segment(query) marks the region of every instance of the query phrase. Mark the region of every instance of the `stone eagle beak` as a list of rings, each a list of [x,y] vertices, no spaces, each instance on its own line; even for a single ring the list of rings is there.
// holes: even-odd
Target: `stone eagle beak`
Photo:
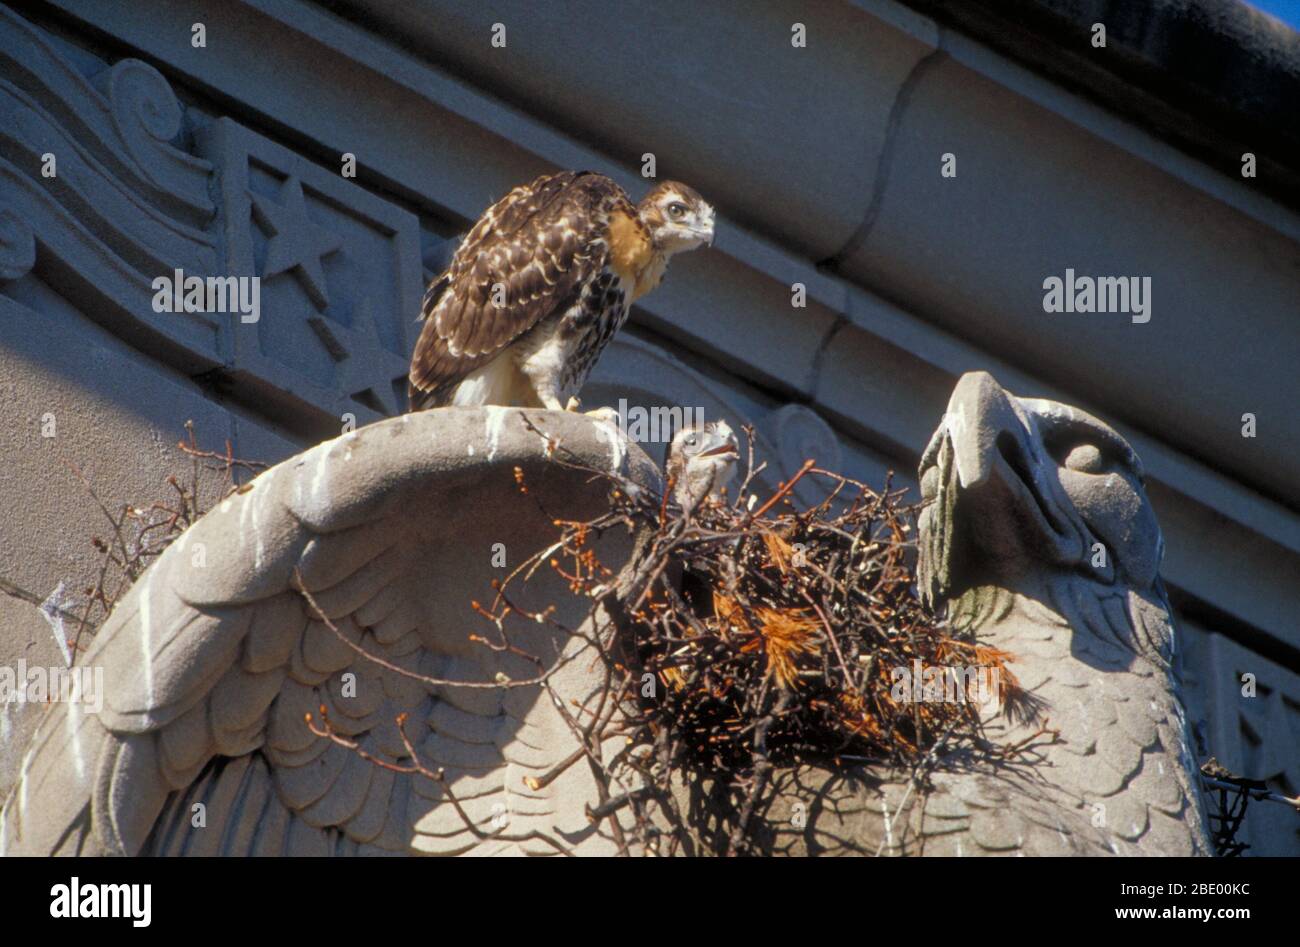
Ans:
[[[987,561],[1010,560],[1026,553],[1060,564],[1080,563],[1094,540],[1059,481],[1057,460],[1048,455],[1036,419],[987,372],[969,372],[960,378],[950,399],[947,414],[923,455],[921,471],[923,501],[931,507],[923,512],[929,535],[937,545],[930,560],[937,566],[935,595],[946,593],[949,562],[954,555],[973,554]],[[980,549],[956,552],[951,548],[954,516],[979,526],[964,533],[976,538]]]

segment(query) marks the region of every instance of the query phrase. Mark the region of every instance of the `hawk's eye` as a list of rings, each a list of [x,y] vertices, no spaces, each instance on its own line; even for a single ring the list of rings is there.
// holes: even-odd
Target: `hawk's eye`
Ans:
[[[685,205],[679,202],[673,202],[668,207],[668,213],[670,217],[675,220],[679,220],[685,216],[687,209]]]

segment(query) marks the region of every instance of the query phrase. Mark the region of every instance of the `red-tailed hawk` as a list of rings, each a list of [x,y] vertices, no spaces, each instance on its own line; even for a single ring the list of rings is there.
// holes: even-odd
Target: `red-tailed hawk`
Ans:
[[[692,187],[669,181],[657,185],[636,205],[612,179],[594,172],[558,172],[516,188],[487,210],[463,241],[447,270],[428,287],[422,308],[423,328],[413,353],[408,392],[412,410],[448,405],[514,405],[564,409],[581,387],[604,347],[627,318],[632,302],[659,285],[671,256],[713,241],[714,211]]]
[[[674,497],[684,510],[691,512],[703,502],[718,499],[733,477],[739,456],[737,439],[726,421],[720,419],[700,426],[684,428],[676,433],[668,449],[665,470],[673,486]]]

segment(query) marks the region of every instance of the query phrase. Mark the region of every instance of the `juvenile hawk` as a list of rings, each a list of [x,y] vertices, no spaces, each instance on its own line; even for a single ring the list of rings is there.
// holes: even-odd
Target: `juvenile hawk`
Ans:
[[[674,497],[684,510],[691,512],[704,501],[718,499],[733,477],[739,456],[737,439],[727,421],[720,419],[700,426],[685,428],[677,432],[669,446],[665,470],[673,486]]]
[[[587,171],[548,174],[511,192],[487,210],[463,241],[447,270],[428,287],[422,309],[423,328],[413,355],[408,388],[411,410],[450,405],[510,405],[564,409],[584,382],[603,348],[626,319],[632,302],[659,285],[671,256],[713,241],[714,211],[694,189],[676,182],[661,182],[634,206],[625,191],[607,176]]]

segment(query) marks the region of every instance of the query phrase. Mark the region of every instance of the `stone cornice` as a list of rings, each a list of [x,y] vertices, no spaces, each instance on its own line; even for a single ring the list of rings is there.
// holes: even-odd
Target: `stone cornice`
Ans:
[[[84,25],[128,44],[177,79],[225,104],[240,118],[299,146],[301,153],[331,167],[345,150],[357,153],[360,184],[398,196],[420,211],[463,223],[510,186],[550,167],[584,167],[604,171],[634,191],[643,184],[628,167],[337,16],[296,0],[251,0],[242,4],[176,3],[156,8],[106,7],[86,0],[54,0],[52,5]],[[721,221],[715,251],[681,261],[663,290],[646,300],[637,317],[664,335],[720,363],[736,375],[822,410],[843,430],[911,466],[955,377],[968,369],[987,368],[1019,395],[1047,395],[1082,405],[1114,421],[1118,413],[1071,388],[1047,387],[1039,377],[1055,377],[1048,367],[1028,372],[1017,353],[948,331],[914,314],[915,293],[897,284],[898,270],[848,260],[839,277],[818,269],[813,258],[733,220]],[[1177,508],[1162,508],[1170,544],[1193,550],[1226,520],[1220,539],[1242,551],[1242,563],[1271,563],[1264,576],[1300,568],[1300,519],[1295,512],[1148,433],[1162,429],[1155,414],[1126,425],[1120,412],[1119,427],[1146,461],[1158,497]],[[1169,578],[1192,594],[1274,635],[1294,638],[1275,592],[1257,600],[1197,561],[1170,563]],[[900,15],[879,41],[913,44],[925,56],[928,45],[906,29],[927,30],[925,19]],[[1285,480],[1295,490],[1297,462],[1293,456],[1279,468],[1263,466],[1272,486]],[[188,46],[189,24],[201,19],[208,27],[209,49],[197,51]],[[789,286],[796,281],[808,286],[809,308],[791,311]],[[882,372],[874,384],[891,386],[893,402],[873,397],[861,374]],[[1273,219],[1264,206],[1245,201],[1234,210],[1257,220]],[[1052,115],[1082,135],[1075,120],[1037,102],[1035,115]],[[848,210],[855,221],[866,215],[869,189]],[[1141,367],[1113,365],[1133,383]],[[1009,270],[986,273],[993,284],[1015,276]],[[693,180],[691,167],[673,167],[671,174]],[[1153,144],[1153,157],[1128,156],[1138,163],[1162,160]],[[1179,174],[1169,173],[1170,187],[1187,187]],[[1272,391],[1270,405],[1284,405],[1284,392]],[[263,47],[276,49],[275,60],[254,54]],[[1269,358],[1285,356],[1286,335]],[[902,305],[861,288],[866,283]],[[857,350],[867,353],[855,365],[848,356]],[[1219,454],[1225,468],[1239,461]],[[1273,240],[1285,242],[1272,224]]]

